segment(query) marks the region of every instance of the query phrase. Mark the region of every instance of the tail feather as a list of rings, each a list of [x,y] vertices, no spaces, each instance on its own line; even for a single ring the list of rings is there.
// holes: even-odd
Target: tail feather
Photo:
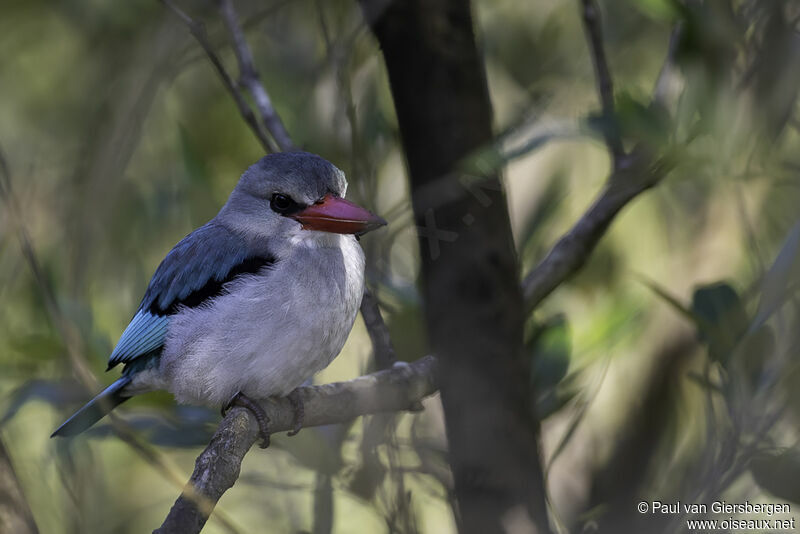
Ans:
[[[58,428],[52,433],[51,438],[56,436],[65,437],[71,437],[81,433],[89,428],[117,406],[131,397],[121,395],[122,389],[131,382],[130,376],[123,376],[109,386],[80,409]]]

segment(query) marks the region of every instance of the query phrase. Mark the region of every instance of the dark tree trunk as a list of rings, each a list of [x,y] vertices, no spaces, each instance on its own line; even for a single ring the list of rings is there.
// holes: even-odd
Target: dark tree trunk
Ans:
[[[464,159],[492,141],[492,113],[482,60],[475,42],[470,5],[467,0],[403,0],[392,2],[362,0],[362,6],[383,51],[411,179],[414,210],[420,236],[425,314],[431,346],[441,362],[440,382],[458,507],[459,527],[461,533],[526,532],[548,532],[538,439],[538,424],[530,413],[530,390],[527,367],[522,356],[524,313],[517,263],[504,191],[495,170],[477,177],[477,170],[465,166]]]

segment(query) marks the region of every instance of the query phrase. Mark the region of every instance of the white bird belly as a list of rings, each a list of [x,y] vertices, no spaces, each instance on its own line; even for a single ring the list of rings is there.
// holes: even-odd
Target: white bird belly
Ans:
[[[363,294],[364,257],[361,248],[352,236],[339,236],[341,245],[333,248],[300,247],[289,257],[255,275],[246,275],[226,285],[226,293],[216,298],[208,305],[180,310],[171,320],[159,370],[164,387],[172,393],[178,402],[216,406],[224,405],[239,391],[253,398],[285,395],[326,366],[338,355],[350,332]]]

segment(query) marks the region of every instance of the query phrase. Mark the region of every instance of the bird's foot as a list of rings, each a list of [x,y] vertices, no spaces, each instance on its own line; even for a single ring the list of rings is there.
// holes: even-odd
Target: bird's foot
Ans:
[[[303,399],[298,389],[295,389],[286,396],[292,405],[294,412],[294,425],[292,431],[288,432],[288,436],[294,436],[299,433],[303,426],[305,412]]]
[[[221,413],[224,417],[229,409],[236,405],[244,408],[251,412],[257,421],[259,428],[259,434],[261,438],[260,448],[264,449],[270,446],[270,420],[263,408],[259,404],[240,392],[239,392],[222,408]]]

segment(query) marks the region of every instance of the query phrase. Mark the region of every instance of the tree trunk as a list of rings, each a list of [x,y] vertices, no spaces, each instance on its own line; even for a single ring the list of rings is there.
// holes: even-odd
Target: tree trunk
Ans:
[[[517,263],[504,190],[496,170],[483,175],[465,165],[465,158],[492,142],[492,112],[483,64],[475,42],[470,5],[467,0],[401,0],[389,2],[362,0],[362,6],[383,51],[410,173],[415,218],[420,238],[423,294],[428,333],[433,351],[440,359],[440,382],[458,508],[457,513],[460,533],[527,532],[549,532],[539,453],[538,425],[530,411],[531,394],[528,367],[522,356],[524,313]]]

